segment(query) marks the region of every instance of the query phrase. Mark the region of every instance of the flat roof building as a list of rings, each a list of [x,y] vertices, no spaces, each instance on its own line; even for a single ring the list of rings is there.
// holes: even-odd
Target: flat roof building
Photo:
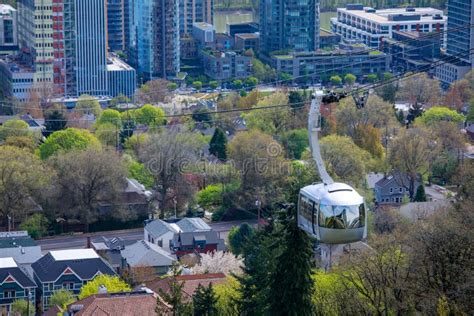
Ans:
[[[24,102],[28,100],[32,88],[34,84],[34,70],[26,64],[22,62],[17,58],[12,58],[8,57],[4,59],[0,59],[0,90],[3,96],[8,97],[15,97],[18,101]]]
[[[411,7],[403,8],[396,8],[377,10],[373,8],[360,5],[347,5],[346,8],[337,8],[337,17],[331,19],[331,26],[332,32],[341,35],[342,39],[349,41],[349,40],[365,44],[370,47],[375,48],[379,47],[381,40],[386,37],[392,38],[394,31],[440,32],[446,31],[447,27],[447,19],[442,10],[431,8],[415,8]],[[444,46],[445,41],[441,42]]]
[[[136,85],[136,72],[134,68],[133,68],[122,60],[114,55],[110,54],[107,60],[108,91],[108,95],[113,98],[119,96],[117,95],[122,94],[131,99],[135,93]]]

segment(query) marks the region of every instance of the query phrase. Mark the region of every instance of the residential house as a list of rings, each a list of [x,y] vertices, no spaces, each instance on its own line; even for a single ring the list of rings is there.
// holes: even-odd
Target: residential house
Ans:
[[[171,241],[176,233],[183,232],[210,231],[211,227],[207,224],[200,218],[184,218],[175,223],[169,223],[162,220],[154,220],[147,222],[144,231],[144,240],[157,245],[163,248],[169,252],[173,251],[172,250],[171,245]]]
[[[61,289],[66,289],[71,291],[74,295],[78,295],[83,285],[92,280],[98,275],[102,274],[115,275],[114,270],[92,249],[68,249],[70,250],[51,251],[32,265],[35,282],[38,286],[41,297],[41,303],[43,310],[49,309],[49,301],[52,295],[57,291]]]
[[[139,291],[119,293],[106,293],[96,294],[75,302],[67,306],[67,316],[85,316],[108,315],[146,316],[156,316],[157,314],[156,309],[159,296],[148,289],[144,289]],[[171,315],[171,307],[162,300],[160,299],[161,302],[160,315]]]
[[[366,175],[366,179],[367,187],[372,190],[376,189],[375,188],[375,184],[379,181],[384,178],[385,175],[382,173],[374,172],[376,173],[372,172]]]
[[[37,245],[35,241],[30,237],[26,231],[15,231],[11,232],[0,232],[0,258],[13,258],[20,268],[24,269],[28,273],[31,278],[32,276],[32,270],[31,265],[35,262],[42,257],[41,247]]]
[[[198,253],[206,253],[218,251],[225,251],[226,249],[225,244],[223,239],[220,239],[218,233],[213,230],[208,231],[181,232],[174,235],[173,239],[171,242],[173,251],[178,258],[182,256],[187,254]]]
[[[182,275],[176,276],[176,281],[185,283],[184,284],[182,291],[184,301],[191,301],[193,296],[199,285],[207,287],[212,283],[213,285],[222,284],[226,282],[226,275],[222,273],[216,273],[214,274],[190,275]],[[173,280],[173,277],[164,278],[158,278],[152,281],[146,283],[146,286],[152,290],[157,293],[161,290],[166,293],[168,293],[172,290],[170,285]]]
[[[109,213],[114,211],[118,208],[124,209],[136,215],[146,216],[148,214],[150,205],[150,200],[152,192],[148,190],[140,183],[137,180],[133,179],[126,178],[126,183],[124,188],[122,192],[120,193],[118,202],[115,204],[111,204],[107,202],[101,202],[99,206],[101,213]]]
[[[123,267],[131,269],[137,268],[152,267],[155,271],[156,274],[164,274],[168,272],[170,268],[176,260],[176,257],[157,245],[144,240],[140,240],[135,243],[124,248],[121,252],[123,260]]]
[[[126,247],[132,245],[137,241],[131,240],[124,240],[123,238],[119,237],[108,238],[103,236],[101,241],[91,242],[91,247],[103,258],[108,262],[117,274],[121,274],[123,266],[123,261],[122,257],[121,252]]]
[[[410,182],[408,177],[406,174],[399,172],[395,172],[391,174],[386,176],[385,176],[375,184],[374,190],[376,203],[380,205],[389,204],[401,204],[404,198],[405,197],[409,197],[409,192]],[[420,176],[415,182],[414,187],[414,193],[417,189],[422,184]]]
[[[13,301],[19,299],[27,299],[33,308],[35,302],[35,290],[37,286],[24,270],[17,264],[13,258],[9,257],[10,258],[0,258],[0,315],[9,315]]]

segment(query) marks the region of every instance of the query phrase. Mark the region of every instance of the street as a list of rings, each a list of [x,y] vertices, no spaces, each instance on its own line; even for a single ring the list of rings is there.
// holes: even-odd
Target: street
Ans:
[[[109,238],[120,237],[126,240],[138,240],[143,239],[144,233],[142,228],[136,228],[136,229],[100,232],[66,236],[59,236],[37,240],[37,244],[41,246],[43,254],[51,250],[79,248],[85,248],[87,244],[87,238],[90,237],[92,241],[100,241],[102,236]],[[233,226],[237,226],[244,222],[247,222],[252,225],[256,225],[256,220],[249,220],[245,221],[237,221],[225,222],[209,223],[209,226],[220,234],[220,237],[226,240],[228,233]]]

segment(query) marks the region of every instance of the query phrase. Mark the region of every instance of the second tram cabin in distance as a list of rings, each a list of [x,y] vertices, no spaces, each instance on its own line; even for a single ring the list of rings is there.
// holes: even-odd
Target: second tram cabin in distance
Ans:
[[[300,191],[298,206],[298,223],[299,227],[317,239],[322,243],[331,244],[341,244],[355,242],[366,238],[367,232],[367,215],[363,197],[358,194],[353,188],[346,184],[338,183],[325,184],[321,183],[304,187]]]

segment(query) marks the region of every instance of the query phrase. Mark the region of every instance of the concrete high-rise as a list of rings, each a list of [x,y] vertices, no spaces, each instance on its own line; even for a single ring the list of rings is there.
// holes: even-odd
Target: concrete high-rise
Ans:
[[[209,24],[213,24],[214,4],[214,0],[179,0],[180,32],[181,37],[192,34],[193,30],[193,23],[205,22]]]
[[[260,23],[261,51],[267,54],[271,52],[278,51],[288,50],[300,52],[307,51],[316,51],[319,47],[319,37],[320,21],[319,8],[320,0],[260,0]]]
[[[0,4],[0,55],[6,55],[15,53],[18,49],[18,43],[17,20],[17,10],[10,6],[11,5]]]
[[[436,75],[444,84],[450,84],[455,81],[463,78],[466,73],[474,68],[474,30],[473,26],[474,22],[474,5],[473,1],[459,0],[448,0],[448,21],[447,46],[446,57],[456,58],[452,62],[443,65],[437,68]]]
[[[179,0],[136,0],[131,4],[130,29],[130,42],[129,55],[131,64],[136,68],[139,76],[143,82],[154,79],[161,78],[172,78],[176,76],[180,69],[179,20]]]
[[[24,58],[34,69],[34,84],[40,83],[43,84],[53,83],[53,64],[54,60],[53,37],[53,0],[20,0],[17,2],[18,10],[18,39],[21,51]]]

